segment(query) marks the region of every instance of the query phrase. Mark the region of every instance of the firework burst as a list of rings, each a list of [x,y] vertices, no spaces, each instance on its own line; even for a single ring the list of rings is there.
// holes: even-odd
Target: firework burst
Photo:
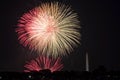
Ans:
[[[18,22],[18,27],[16,30],[16,31],[18,34],[21,45],[22,44],[26,47],[33,51],[34,50],[39,52],[37,53],[41,53],[55,57],[61,55],[65,55],[66,53],[70,53],[77,44],[79,44],[80,35],[79,31],[80,25],[79,27],[79,22],[77,14],[73,12],[73,11],[70,7],[60,3],[56,2],[52,3],[46,3],[42,4],[39,6],[31,10],[27,13],[26,13],[22,16]]]
[[[34,71],[39,71],[44,69],[48,69],[52,71],[51,72],[55,71],[59,71],[63,68],[63,64],[61,64],[61,59],[59,58],[55,59],[48,57],[39,56],[39,57],[35,59],[30,61],[31,62],[27,62],[27,64],[23,67],[27,68],[23,71],[27,72]]]

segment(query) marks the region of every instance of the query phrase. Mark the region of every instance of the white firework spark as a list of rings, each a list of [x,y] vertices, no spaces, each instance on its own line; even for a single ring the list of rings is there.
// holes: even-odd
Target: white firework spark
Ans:
[[[79,31],[80,25],[79,27],[79,22],[77,14],[73,12],[73,11],[70,7],[60,3],[56,2],[46,3],[42,4],[39,6],[31,10],[27,13],[24,14],[20,19],[18,25],[19,26],[16,30],[16,31],[18,34],[21,45],[22,43],[25,47],[29,47],[29,49],[34,50],[39,52],[37,53],[47,54],[45,55],[56,57],[60,55],[65,55],[73,50],[73,47],[79,44],[80,35]]]

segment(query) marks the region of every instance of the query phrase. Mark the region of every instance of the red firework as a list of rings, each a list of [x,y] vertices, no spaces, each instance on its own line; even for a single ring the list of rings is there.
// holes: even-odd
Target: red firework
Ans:
[[[80,37],[79,28],[80,28],[79,24],[78,15],[75,13],[73,11],[70,6],[68,6],[58,2],[52,2],[50,3],[44,3],[40,5],[39,6],[34,8],[26,13],[23,14],[18,22],[18,28],[16,29],[17,35],[18,33],[18,38],[20,42],[23,46],[27,47],[32,51],[36,51],[39,53],[50,55],[50,56],[55,57],[63,55],[65,55],[73,50],[73,48],[77,46],[80,42],[79,43]]]
[[[55,59],[48,57],[39,56],[39,57],[35,59],[30,61],[31,62],[27,62],[27,64],[23,67],[27,68],[24,70],[25,72],[38,71],[45,69],[47,69],[51,70],[51,72],[55,71],[59,71],[63,68],[63,64],[61,64],[61,59],[59,58]]]

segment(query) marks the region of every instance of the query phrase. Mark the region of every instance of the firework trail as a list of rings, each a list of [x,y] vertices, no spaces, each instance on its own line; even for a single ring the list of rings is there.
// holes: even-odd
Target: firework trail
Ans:
[[[18,27],[16,30],[16,31],[18,34],[18,38],[21,44],[22,44],[26,47],[27,47],[31,50],[38,51],[38,53],[47,54],[45,55],[56,57],[61,55],[65,55],[71,52],[75,46],[79,44],[80,35],[79,31],[80,25],[79,27],[79,22],[77,14],[75,13],[74,12],[70,7],[60,3],[56,2],[46,3],[39,5],[41,6],[36,7],[28,12],[28,13],[23,14],[23,15],[18,22]]]
[[[61,64],[61,59],[59,58],[55,59],[48,57],[39,56],[39,57],[35,59],[30,61],[31,62],[27,62],[27,64],[23,67],[27,68],[23,71],[27,72],[34,71],[39,71],[44,69],[48,69],[52,71],[51,72],[55,71],[59,71],[63,68],[63,64]]]

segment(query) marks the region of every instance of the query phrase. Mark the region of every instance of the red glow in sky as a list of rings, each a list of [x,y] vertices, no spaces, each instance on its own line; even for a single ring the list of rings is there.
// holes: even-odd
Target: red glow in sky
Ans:
[[[59,71],[63,68],[63,64],[61,64],[61,59],[59,58],[55,59],[47,57],[39,56],[39,57],[33,60],[31,60],[31,61],[26,63],[24,67],[27,68],[23,71],[27,72],[34,71],[39,71],[44,69],[48,69],[52,71],[51,72],[55,71]]]

